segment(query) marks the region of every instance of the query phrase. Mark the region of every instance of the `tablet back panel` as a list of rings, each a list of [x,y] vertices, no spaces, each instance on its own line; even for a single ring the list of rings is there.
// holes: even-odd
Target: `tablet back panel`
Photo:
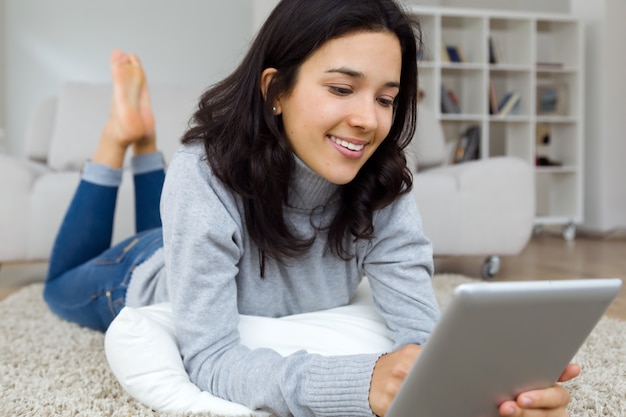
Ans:
[[[524,391],[553,385],[594,327],[618,292],[621,285],[620,279],[589,279],[585,280],[506,282],[462,284],[455,290],[440,320],[398,393],[388,412],[386,417],[445,417],[454,416],[477,417],[497,416],[498,405]]]

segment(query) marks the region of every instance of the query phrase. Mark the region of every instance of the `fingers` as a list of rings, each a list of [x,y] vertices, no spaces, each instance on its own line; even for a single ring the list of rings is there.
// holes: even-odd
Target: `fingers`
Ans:
[[[370,384],[370,393],[369,397],[370,407],[375,414],[380,416],[384,416],[416,359],[421,349],[418,345],[408,345],[400,349],[380,357],[375,365]]]
[[[560,407],[556,409],[526,409],[518,407],[515,402],[507,402],[500,405],[499,411],[501,416],[510,417],[568,417],[567,411],[565,407]]]
[[[501,416],[516,417],[538,417],[545,416],[554,417],[567,416],[566,408],[571,398],[571,396],[568,390],[559,385],[545,389],[526,392],[519,395],[516,401],[507,401],[500,405],[499,409]]]
[[[535,417],[548,416],[552,417],[563,416],[567,416],[566,408],[571,399],[570,392],[566,389],[559,385],[545,389],[530,391],[520,394],[515,401],[507,401],[501,404],[499,408],[500,414],[503,416],[522,417]],[[560,382],[566,382],[578,376],[581,371],[580,366],[576,364],[569,364],[563,371],[558,380]]]
[[[531,391],[521,394],[516,401],[519,406],[523,408],[541,408],[546,409],[564,407],[569,403],[571,396],[568,390],[559,385],[552,386],[554,387],[541,390]]]
[[[581,373],[581,369],[579,365],[575,364],[569,364],[565,369],[561,375],[558,380],[560,382],[565,382],[570,380],[576,377]]]

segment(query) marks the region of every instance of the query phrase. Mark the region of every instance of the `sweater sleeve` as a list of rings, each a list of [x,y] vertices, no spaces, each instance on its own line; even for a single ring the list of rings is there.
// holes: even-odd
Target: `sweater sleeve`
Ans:
[[[179,346],[185,367],[192,381],[200,388],[221,398],[246,405],[250,408],[267,410],[278,416],[296,415],[301,416],[372,416],[368,400],[370,378],[378,355],[373,354],[327,357],[301,351],[285,358],[270,349],[251,350],[241,344],[238,330],[237,281],[238,263],[243,254],[241,240],[245,239],[242,221],[233,195],[225,191],[212,175],[205,160],[183,148],[174,158],[168,170],[161,202],[164,238],[164,250],[168,288]]]
[[[385,321],[391,338],[394,342],[393,350],[409,344],[423,344],[431,333],[439,316],[439,308],[435,297],[431,279],[434,271],[431,241],[422,232],[421,219],[413,193],[407,193],[390,205],[375,214],[375,239],[368,245],[364,261],[364,269],[370,283],[375,306]]]

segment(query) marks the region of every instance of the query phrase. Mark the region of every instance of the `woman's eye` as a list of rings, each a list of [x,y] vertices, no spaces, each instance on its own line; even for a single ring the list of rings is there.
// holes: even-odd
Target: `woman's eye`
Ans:
[[[350,88],[344,87],[335,86],[331,86],[330,89],[331,92],[335,94],[340,96],[344,96],[348,95],[352,93],[352,91]]]
[[[394,99],[382,97],[377,99],[377,101],[384,107],[390,107],[394,105]]]

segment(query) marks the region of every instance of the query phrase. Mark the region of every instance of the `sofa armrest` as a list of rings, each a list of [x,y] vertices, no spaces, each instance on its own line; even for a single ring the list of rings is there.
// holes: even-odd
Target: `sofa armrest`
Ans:
[[[523,160],[512,157],[496,157],[492,158],[425,170],[416,175],[413,190],[422,214],[425,233],[432,239],[435,255],[511,255],[519,253],[526,245],[531,235],[534,222],[535,199],[534,176],[531,166]]]
[[[6,155],[0,155],[0,197],[0,234],[0,262],[25,259],[28,247],[28,232],[30,225],[30,204],[31,192],[38,177],[47,171],[45,166],[22,159]]]

